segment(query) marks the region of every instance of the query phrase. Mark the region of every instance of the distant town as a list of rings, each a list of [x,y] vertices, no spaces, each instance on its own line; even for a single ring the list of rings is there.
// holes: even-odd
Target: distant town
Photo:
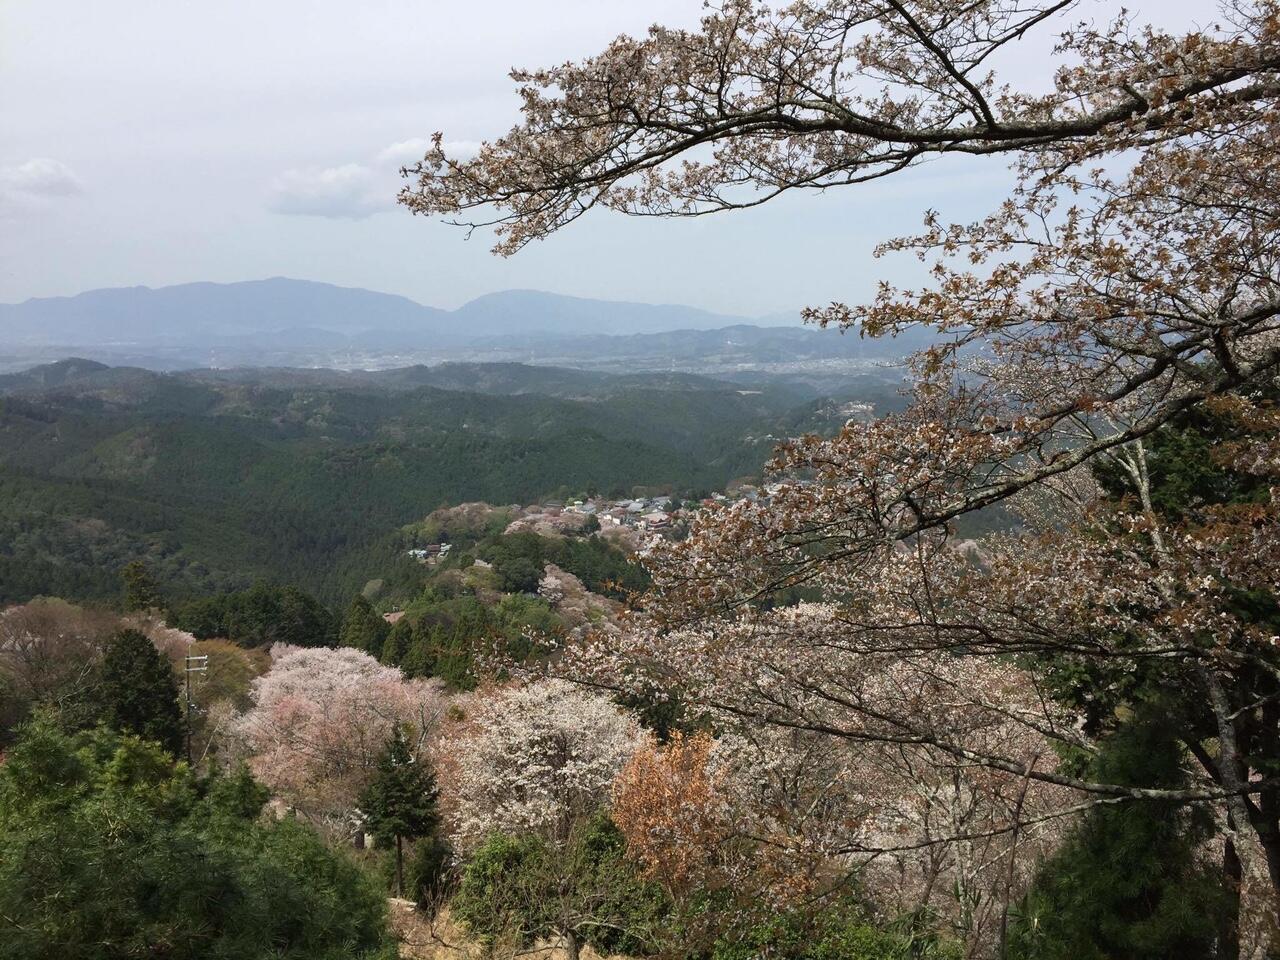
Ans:
[[[553,499],[522,507],[515,504],[507,508],[514,516],[502,533],[534,532],[545,536],[579,536],[599,532],[604,535],[665,535],[675,531],[687,510],[728,504],[743,499],[755,500],[770,494],[777,485],[762,488],[752,484],[734,485],[731,492],[715,492],[701,499],[683,500],[667,495],[623,499],[587,498],[563,501]],[[422,563],[433,565],[448,558],[452,549],[451,542],[437,542],[407,549],[407,555]]]

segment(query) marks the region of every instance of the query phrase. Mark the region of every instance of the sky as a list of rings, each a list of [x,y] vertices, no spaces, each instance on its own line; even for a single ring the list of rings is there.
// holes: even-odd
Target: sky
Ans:
[[[877,241],[916,229],[926,208],[960,221],[980,215],[1001,197],[1009,176],[998,163],[946,160],[864,188],[787,197],[753,210],[691,220],[661,221],[597,212],[509,259],[492,256],[490,239],[412,215],[394,204],[399,166],[420,156],[424,140],[437,130],[459,147],[499,135],[519,119],[511,68],[544,66],[594,54],[618,33],[641,34],[652,22],[692,27],[702,12],[698,0],[220,0],[0,0],[0,303],[98,288],[289,276],[395,293],[448,309],[496,289],[530,288],[586,297],[689,305],[754,317],[873,294],[878,278],[911,283],[921,268],[909,259],[872,260]],[[1215,9],[1209,0],[1135,0],[1129,9],[1176,30],[1211,22]],[[1048,82],[1047,38],[1023,43],[1006,64],[1009,79],[1040,87]],[[1119,5],[1108,0],[1084,0],[1071,19],[1107,20]]]

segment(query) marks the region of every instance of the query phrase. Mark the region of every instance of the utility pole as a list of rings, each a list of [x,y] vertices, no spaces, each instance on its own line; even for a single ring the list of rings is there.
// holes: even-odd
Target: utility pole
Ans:
[[[206,673],[208,668],[208,655],[193,656],[189,654],[185,657],[185,698],[186,704],[185,721],[186,755],[189,765],[192,761],[191,741],[192,725],[192,714],[194,707],[192,698],[191,679],[193,673]]]

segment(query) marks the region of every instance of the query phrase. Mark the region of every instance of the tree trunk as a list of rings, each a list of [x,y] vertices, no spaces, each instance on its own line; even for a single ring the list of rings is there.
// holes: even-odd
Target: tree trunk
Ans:
[[[567,960],[579,960],[580,956],[580,946],[575,931],[569,930],[564,933],[563,939]]]
[[[1260,844],[1271,887],[1269,902],[1273,918],[1276,903],[1280,901],[1280,820],[1274,807],[1273,791],[1262,791],[1259,800],[1263,809],[1248,800],[1246,795],[1249,773],[1240,741],[1238,726],[1240,718],[1232,706],[1224,677],[1215,671],[1203,669],[1201,675],[1205,682],[1209,700],[1217,725],[1219,752],[1218,764],[1221,775],[1221,784],[1229,793],[1226,803],[1230,821],[1242,828],[1248,824]],[[1267,957],[1280,957],[1280,947],[1273,933],[1266,951]],[[1238,857],[1240,851],[1236,848],[1233,853]]]
[[[396,869],[395,873],[396,891],[397,897],[403,899],[403,862],[402,839],[398,834],[395,838],[396,854]]]
[[[1216,960],[1239,960],[1240,945],[1239,938],[1239,921],[1240,895],[1242,880],[1242,865],[1231,837],[1224,837],[1222,868],[1222,884],[1229,898],[1229,907],[1222,918],[1218,938]]]

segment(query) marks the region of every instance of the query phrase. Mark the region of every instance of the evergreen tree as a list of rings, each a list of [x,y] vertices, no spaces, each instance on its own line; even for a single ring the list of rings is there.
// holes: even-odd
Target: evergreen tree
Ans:
[[[305,647],[332,646],[336,643],[336,623],[332,613],[311,596],[295,587],[289,586],[278,591],[278,603],[280,614],[279,641]]]
[[[358,594],[352,601],[343,622],[340,635],[340,645],[357,648],[377,658],[380,654],[384,642],[390,627],[364,596]]]
[[[101,702],[103,719],[112,729],[156,742],[175,756],[182,750],[183,728],[178,702],[178,687],[170,664],[146,636],[135,630],[127,629],[114,634],[105,651],[101,668]]]
[[[338,625],[332,613],[316,599],[295,587],[276,587],[260,580],[248,590],[192,600],[178,606],[173,612],[171,624],[194,634],[201,639],[225,637],[243,646],[266,647],[279,642],[305,647],[334,646],[338,639]]]
[[[1208,815],[1171,804],[1152,801],[1099,806],[1093,810],[1041,870],[1026,898],[1012,918],[1009,956],[1018,960],[1197,960],[1214,956],[1214,946],[1224,913],[1231,909],[1229,899],[1210,866],[1198,859],[1197,852],[1214,828]],[[1129,721],[1105,741],[1092,771],[1100,781],[1155,788],[1177,788],[1185,784],[1180,745],[1162,714],[1152,710],[1149,716]]]
[[[439,642],[439,627],[420,620],[412,629],[410,642],[400,662],[400,666],[406,677],[419,678],[432,676],[434,672],[437,646]]]
[[[400,666],[406,655],[412,642],[414,631],[407,618],[402,618],[392,626],[382,647],[380,658],[382,663],[393,666]]]
[[[438,792],[433,774],[428,766],[414,760],[402,729],[397,725],[380,755],[375,776],[360,798],[360,807],[378,844],[395,844],[395,878],[396,896],[404,897],[403,842],[432,835],[440,823],[437,802]]]
[[[123,607],[128,612],[153,609],[162,607],[164,603],[158,584],[145,564],[140,560],[135,560],[125,565],[121,572],[123,591]]]
[[[460,620],[446,637],[441,630],[439,644],[436,648],[432,675],[442,679],[450,690],[472,690],[477,683],[472,671],[474,659],[472,648],[473,642],[484,637],[485,633],[480,631],[475,623],[467,620]]]

